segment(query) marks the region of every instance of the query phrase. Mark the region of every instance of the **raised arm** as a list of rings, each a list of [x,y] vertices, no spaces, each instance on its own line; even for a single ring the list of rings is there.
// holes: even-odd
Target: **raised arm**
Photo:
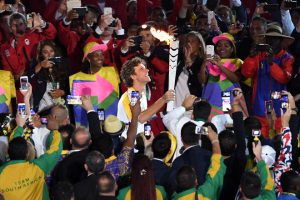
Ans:
[[[37,159],[33,160],[33,162],[37,165],[43,170],[46,175],[50,173],[57,163],[60,157],[62,150],[62,143],[61,134],[57,131],[58,127],[58,124],[54,116],[51,115],[47,117],[48,121],[47,128],[51,131],[49,135],[49,141],[50,145],[45,154],[44,154]]]
[[[212,199],[218,199],[218,195],[220,192],[222,188],[224,176],[226,171],[226,167],[223,162],[223,157],[221,156],[221,152],[217,134],[213,131],[211,127],[209,125],[208,130],[208,137],[212,145],[212,150],[213,154],[211,160],[211,164],[207,173],[206,179],[203,185],[202,185],[198,188],[198,192],[200,199],[205,199],[203,198]]]
[[[253,141],[253,152],[255,156],[256,162],[257,160],[257,165],[259,176],[261,181],[262,191],[261,193],[262,199],[276,199],[276,197],[274,189],[274,182],[270,174],[270,172],[267,165],[266,164],[262,159],[261,155],[262,149],[261,142],[259,141],[256,145]]]
[[[81,99],[82,99],[82,106],[87,113],[87,117],[89,126],[89,133],[90,131],[92,141],[94,141],[101,136],[102,132],[101,128],[100,127],[100,121],[97,112],[95,111],[93,106],[91,100],[90,96],[84,95],[83,95]]]
[[[123,147],[129,147],[133,148],[134,147],[134,143],[136,136],[137,133],[138,119],[141,112],[140,100],[138,100],[138,101],[134,106],[130,106],[132,115],[132,118],[128,129],[127,136],[126,140],[124,142]]]

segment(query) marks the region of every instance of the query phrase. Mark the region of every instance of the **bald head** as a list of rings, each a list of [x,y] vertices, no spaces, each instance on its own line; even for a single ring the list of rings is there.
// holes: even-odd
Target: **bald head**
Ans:
[[[56,105],[51,108],[51,115],[55,116],[56,119],[59,126],[69,124],[69,117],[68,110],[65,106],[61,105]]]

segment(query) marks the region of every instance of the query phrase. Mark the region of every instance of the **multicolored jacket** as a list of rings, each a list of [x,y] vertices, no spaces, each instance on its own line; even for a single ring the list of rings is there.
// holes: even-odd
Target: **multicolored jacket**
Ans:
[[[276,198],[275,192],[274,189],[274,182],[270,174],[270,172],[266,163],[262,160],[257,163],[258,172],[261,182],[262,190],[261,194],[257,197],[252,200],[275,200]]]
[[[220,192],[222,188],[223,183],[223,179],[226,171],[226,167],[224,163],[224,158],[219,154],[213,154],[211,160],[211,164],[207,173],[207,176],[205,182],[198,189],[194,188],[187,190],[177,194],[175,193],[172,198],[174,200],[186,200],[195,199],[196,191],[198,194],[198,199],[205,200],[213,200],[218,199],[218,195]]]
[[[131,200],[131,186],[128,186],[128,187],[121,189],[117,198],[119,200]],[[156,200],[165,200],[167,199],[167,195],[164,188],[161,186],[157,186],[156,184]]]
[[[46,200],[50,199],[48,193],[47,187],[45,182],[45,178],[47,174],[51,171],[59,160],[62,149],[62,142],[60,133],[57,131],[51,131],[49,137],[49,141],[50,145],[46,153],[41,156],[37,159],[31,161],[21,160],[13,160],[6,163],[0,167],[0,191],[6,200],[27,199],[42,200]],[[14,132],[10,138],[10,139],[22,136],[23,132],[23,127],[18,127]]]
[[[282,50],[274,56],[272,65],[268,64],[266,53],[263,52],[259,53],[254,57],[247,57],[244,61],[241,71],[244,76],[248,78],[252,78],[253,82],[252,113],[252,115],[265,117],[265,101],[271,100],[271,93],[274,91],[281,91],[286,89],[286,85],[291,78],[294,60],[293,56],[284,50]],[[277,116],[280,116],[280,101],[276,99],[273,103],[275,111]]]

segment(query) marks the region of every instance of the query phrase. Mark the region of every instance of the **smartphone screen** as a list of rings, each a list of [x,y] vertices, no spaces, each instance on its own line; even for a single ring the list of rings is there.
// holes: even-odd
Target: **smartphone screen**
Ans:
[[[281,103],[281,108],[284,110],[286,110],[288,107],[289,106],[288,95],[281,95],[280,101]]]
[[[227,92],[222,92],[222,108],[223,112],[229,112],[227,111],[231,110],[231,104],[230,100],[231,92],[229,91],[225,91]]]
[[[137,102],[139,98],[139,92],[137,91],[132,91],[130,97],[130,102],[131,106],[134,106]]]
[[[18,111],[23,119],[24,118],[26,117],[26,107],[25,103],[19,103],[18,106]]]
[[[151,138],[151,125],[149,124],[145,124],[144,127],[144,135],[147,140]]]
[[[82,96],[76,96],[68,95],[67,98],[67,104],[72,105],[81,105],[82,104],[81,97]]]
[[[255,130],[252,130],[252,136],[255,137],[259,137],[261,134],[261,130],[257,129],[253,129]]]
[[[28,90],[28,76],[21,76],[20,79],[20,90]]]
[[[104,109],[97,109],[98,116],[100,121],[104,121],[105,119],[105,113]]]
[[[270,114],[272,112],[273,108],[273,103],[270,99],[270,101],[266,101],[265,104],[265,106],[267,114]]]
[[[210,25],[214,16],[214,12],[213,11],[209,11],[207,15],[208,17],[208,24]]]
[[[41,117],[40,120],[42,124],[47,124],[48,122],[46,117]]]
[[[207,45],[206,48],[206,54],[211,57],[213,57],[215,53],[214,46],[215,45]]]
[[[108,15],[111,14],[112,16],[112,8],[110,7],[104,7],[103,13],[104,15]]]
[[[33,19],[34,15],[31,13],[26,15],[27,27],[29,28],[33,28],[34,25],[33,24],[34,20]]]

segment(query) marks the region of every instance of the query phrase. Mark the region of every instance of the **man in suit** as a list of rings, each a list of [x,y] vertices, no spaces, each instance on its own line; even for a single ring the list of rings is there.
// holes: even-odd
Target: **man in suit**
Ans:
[[[96,197],[96,187],[99,176],[99,173],[103,171],[105,164],[105,159],[103,155],[100,152],[96,151],[92,151],[86,156],[84,167],[88,174],[86,178],[80,182],[75,185],[75,198],[78,200],[94,200]]]
[[[71,140],[72,146],[72,150],[70,151],[68,156],[64,158],[64,160],[59,163],[56,167],[52,174],[54,180],[54,184],[60,181],[67,181],[71,183],[71,184],[75,184],[77,183],[85,177],[86,177],[86,172],[84,166],[85,161],[86,157],[89,152],[88,148],[90,143],[91,143],[91,138],[90,134],[86,129],[82,128],[77,128],[72,135]]]
[[[171,175],[172,181],[172,188],[176,190],[176,185],[174,184],[177,184],[175,178],[177,172],[181,167],[185,165],[189,165],[193,167],[195,170],[197,177],[197,178],[199,185],[203,184],[210,164],[211,152],[200,147],[199,144],[200,133],[198,131],[201,127],[192,122],[188,122],[182,127],[181,132],[181,138],[184,148],[182,155],[175,159],[175,160],[172,165],[172,171]]]
[[[171,141],[169,138],[167,133],[163,132],[155,137],[153,140],[152,145],[153,155],[154,157],[152,161],[152,165],[154,170],[155,181],[156,185],[161,185],[166,187],[164,188],[166,188],[171,169],[170,167],[165,164],[164,159],[168,154],[170,152],[171,146]]]

